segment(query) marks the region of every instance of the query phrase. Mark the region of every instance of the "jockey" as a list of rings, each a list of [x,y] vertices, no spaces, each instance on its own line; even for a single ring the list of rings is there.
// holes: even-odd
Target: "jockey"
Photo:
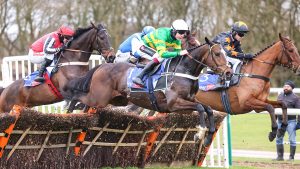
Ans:
[[[245,35],[249,32],[248,26],[243,22],[241,21],[237,21],[239,22],[235,22],[232,26],[231,31],[227,32],[223,32],[216,36],[213,40],[215,42],[220,43],[222,47],[225,52],[226,58],[234,72],[235,71],[237,66],[241,61],[239,60],[249,59],[253,59],[254,55],[250,53],[244,54],[244,53],[241,47],[241,41]],[[230,79],[229,79],[225,81],[224,87],[229,87],[230,81]],[[211,70],[207,67],[207,72],[211,74]]]
[[[38,76],[36,77],[34,81],[40,82],[44,82],[45,79],[44,79],[43,75],[46,68],[48,66],[51,64],[54,58],[57,53],[64,50],[67,46],[65,45],[71,38],[74,34],[74,30],[67,26],[62,25],[57,31],[56,31],[45,35],[33,43],[30,47],[28,57],[29,55],[29,60],[34,63],[42,63]]]
[[[143,32],[137,33],[136,33],[128,37],[119,47],[119,49],[116,55],[116,62],[123,62],[128,60],[129,62],[134,64],[141,58],[145,58],[149,60],[152,60],[152,58],[146,54],[140,51],[139,49],[144,43],[142,39],[142,37],[149,33],[153,32],[155,29],[154,27],[150,26],[145,26],[142,31]]]
[[[178,19],[180,20],[175,20],[172,24],[171,28],[165,28],[167,27],[157,29],[153,32],[149,34],[148,34],[142,38],[145,44],[145,46],[141,46],[140,49],[143,52],[149,55],[153,58],[151,62],[148,63],[138,76],[133,79],[133,82],[139,85],[144,86],[144,83],[142,79],[144,75],[148,74],[153,68],[164,60],[164,58],[173,58],[179,56],[187,55],[189,51],[185,50],[182,50],[181,45],[181,40],[186,36],[189,31],[189,28],[187,24],[184,20]],[[171,47],[175,50],[173,51],[168,51],[167,48]]]
[[[213,41],[219,43],[220,43],[226,54],[228,62],[230,63],[234,71],[236,67],[241,61],[239,60],[247,59],[251,59],[255,56],[254,55],[250,53],[244,54],[243,50],[241,48],[241,41],[245,35],[249,32],[248,26],[243,22],[241,21],[237,21],[239,22],[235,22],[232,26],[231,31],[221,33],[214,38]]]

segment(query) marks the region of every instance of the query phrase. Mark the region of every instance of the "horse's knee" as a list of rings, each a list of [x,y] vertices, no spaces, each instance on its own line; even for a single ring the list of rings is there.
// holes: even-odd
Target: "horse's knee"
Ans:
[[[266,110],[270,113],[274,112],[274,108],[271,104],[267,104],[266,106]]]
[[[196,108],[199,113],[201,113],[205,112],[205,111],[204,107],[200,104],[198,104],[197,103]]]

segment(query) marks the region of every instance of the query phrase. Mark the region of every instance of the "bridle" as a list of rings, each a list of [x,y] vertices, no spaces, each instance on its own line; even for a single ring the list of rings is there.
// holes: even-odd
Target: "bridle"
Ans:
[[[219,69],[222,73],[220,74],[224,74],[224,73],[227,69],[228,68],[222,69],[223,66],[227,64],[227,63],[222,65],[218,65],[218,64],[215,57],[213,56],[215,55],[213,51],[213,48],[219,45],[221,45],[216,43],[211,46],[210,45],[209,51],[209,55],[208,53],[207,57],[204,57],[200,60],[202,61],[199,61],[191,56],[190,54],[187,55],[190,59],[194,61],[200,65],[206,67],[208,67],[215,72],[216,71]],[[209,58],[210,55],[213,61],[216,66],[212,67],[208,66],[209,65],[202,63]],[[194,47],[186,50],[189,52],[193,52],[192,51],[198,48],[203,45],[201,45]]]
[[[278,60],[279,60],[279,61],[278,65],[284,67],[286,67],[292,70],[293,71],[295,71],[299,68],[297,67],[292,64],[292,60],[288,52],[287,51],[285,44],[281,41],[281,54]],[[253,58],[253,60],[255,60],[261,63],[267,64],[275,66],[276,64],[276,59],[274,63],[272,63],[258,59],[259,58]],[[283,55],[287,56],[288,62],[288,64],[281,64],[283,57]],[[292,44],[292,42],[287,42],[290,44]]]
[[[100,29],[94,26],[93,25],[94,30],[95,28],[97,32],[96,31],[95,39],[92,43],[92,44],[96,42],[96,46],[97,45],[96,49],[98,53],[91,52],[82,50],[70,49],[65,49],[66,51],[82,53],[91,54],[96,54],[103,55],[102,51],[109,51],[107,52],[107,56],[108,56],[112,53],[114,49],[112,47],[108,48],[101,48],[101,43],[99,38],[100,38],[98,34],[99,32],[103,32],[107,35],[105,36],[110,36],[105,28],[102,28]],[[62,56],[64,56],[63,52],[62,52],[59,57],[57,61],[59,67],[63,66],[74,65],[84,66],[85,65],[89,65],[89,61],[85,62],[70,62],[58,63],[58,62]],[[72,39],[66,43],[71,43]]]

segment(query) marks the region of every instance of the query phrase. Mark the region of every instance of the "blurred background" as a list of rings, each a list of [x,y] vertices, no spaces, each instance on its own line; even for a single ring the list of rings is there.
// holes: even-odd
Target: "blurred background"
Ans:
[[[105,24],[111,37],[113,47],[117,49],[120,43],[131,34],[137,32],[141,31],[144,26],[149,25],[156,27],[169,27],[174,19],[183,19],[187,21],[192,31],[197,31],[197,35],[200,42],[204,42],[204,37],[212,38],[220,32],[226,31],[230,30],[230,26],[236,21],[240,20],[245,22],[252,31],[244,38],[242,46],[245,52],[257,53],[274,42],[279,40],[278,34],[281,33],[285,36],[289,36],[295,43],[298,49],[300,48],[300,0],[225,0],[120,0],[71,0],[0,0],[0,62],[3,57],[19,55],[26,55],[28,52],[28,47],[37,39],[46,33],[54,31],[62,24],[67,24],[74,28],[90,26],[90,21]],[[272,76],[272,87],[281,87],[286,79],[290,79],[295,81],[298,87],[300,82],[294,74],[278,66],[277,66]]]

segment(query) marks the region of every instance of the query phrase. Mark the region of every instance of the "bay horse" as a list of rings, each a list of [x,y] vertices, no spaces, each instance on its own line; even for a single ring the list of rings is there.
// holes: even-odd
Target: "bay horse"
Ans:
[[[200,115],[200,127],[205,128],[206,126],[204,116],[204,112],[207,112],[211,124],[209,130],[211,135],[214,132],[215,128],[212,122],[213,120],[213,113],[210,108],[195,101],[194,97],[198,87],[197,79],[201,71],[205,66],[209,66],[216,72],[225,76],[232,73],[231,68],[227,66],[227,62],[223,53],[220,45],[212,42],[205,38],[207,44],[200,45],[188,50],[191,55],[178,57],[171,59],[168,70],[173,70],[165,73],[168,83],[165,91],[159,90],[153,91],[153,95],[156,103],[154,106],[152,101],[148,97],[148,92],[131,92],[127,86],[127,78],[135,65],[123,62],[110,64],[103,64],[91,70],[83,77],[71,80],[67,85],[68,92],[73,94],[65,97],[82,103],[95,108],[103,108],[110,104],[118,106],[126,106],[130,102],[136,105],[144,108],[161,112],[171,113],[172,112],[185,112],[190,113],[193,111],[198,111]],[[88,80],[90,83],[87,88],[82,88],[79,86],[87,86],[85,85]],[[211,137],[207,137],[205,143],[211,143]]]
[[[51,80],[56,89],[61,93],[68,81],[74,78],[82,76],[89,70],[89,59],[94,50],[97,50],[100,54],[106,58],[106,61],[110,60],[112,63],[114,56],[114,52],[111,46],[109,34],[102,24],[96,26],[91,22],[92,26],[85,28],[78,28],[75,33],[71,40],[68,48],[60,53],[59,58],[57,63],[59,68],[57,72],[51,76]],[[56,95],[51,91],[49,86],[45,83],[34,87],[24,87],[24,79],[20,79],[15,81],[3,90],[0,97],[0,112],[6,112],[10,111],[13,105],[16,104],[22,106],[31,107],[41,105],[50,104],[61,101],[64,99]]]
[[[298,75],[300,74],[300,58],[298,50],[292,41],[288,37],[283,37],[279,33],[279,38],[280,40],[257,53],[253,60],[242,66],[241,73],[241,79],[239,85],[230,87],[227,91],[232,114],[234,115],[247,113],[253,110],[258,113],[264,111],[268,111],[271,118],[271,124],[272,130],[269,134],[269,140],[273,141],[277,134],[279,137],[283,135],[286,129],[287,123],[287,106],[282,102],[268,100],[270,89],[270,82],[271,74],[276,65],[287,67]],[[219,111],[226,112],[226,111],[222,103],[221,92],[219,91],[209,91],[205,92],[199,89],[195,98],[202,104],[209,105],[214,109]],[[283,112],[283,128],[277,131],[278,128],[274,112],[274,108],[282,108]]]

